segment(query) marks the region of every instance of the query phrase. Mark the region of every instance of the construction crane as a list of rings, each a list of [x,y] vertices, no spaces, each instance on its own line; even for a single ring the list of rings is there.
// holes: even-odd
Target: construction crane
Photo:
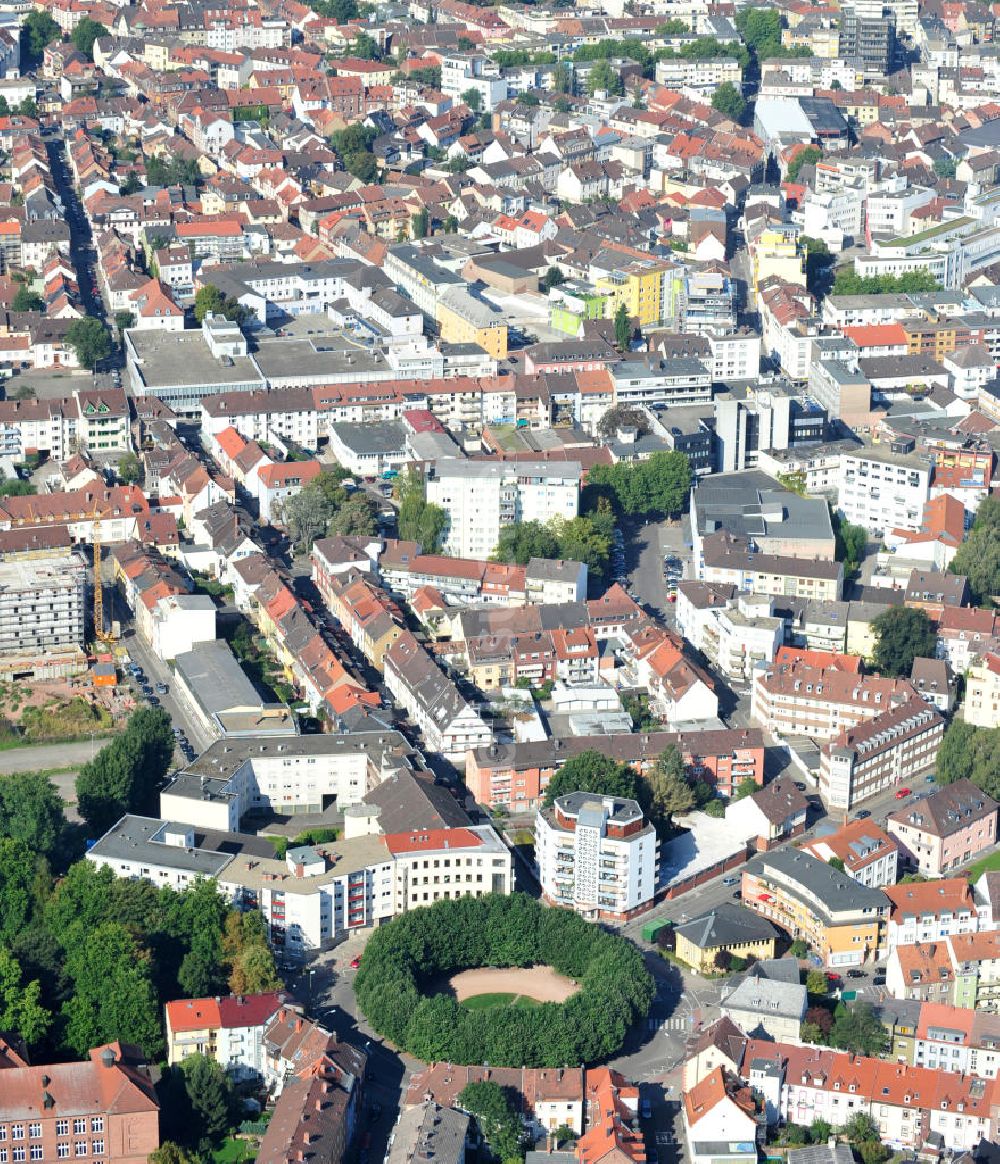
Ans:
[[[93,571],[94,599],[93,615],[96,640],[102,643],[109,644],[114,640],[111,631],[104,630],[103,589],[101,574],[102,543],[101,538],[101,522],[96,504],[91,516],[92,526]]]

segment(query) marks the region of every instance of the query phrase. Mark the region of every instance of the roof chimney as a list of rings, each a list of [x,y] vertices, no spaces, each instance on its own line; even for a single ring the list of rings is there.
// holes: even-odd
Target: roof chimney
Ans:
[[[110,1068],[114,1066],[116,1058],[114,1050],[109,1047],[105,1047],[101,1052],[100,1056],[102,1064],[105,1068]]]

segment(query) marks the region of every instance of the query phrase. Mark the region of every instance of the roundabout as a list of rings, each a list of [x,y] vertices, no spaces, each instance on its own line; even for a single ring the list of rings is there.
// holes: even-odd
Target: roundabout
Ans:
[[[629,941],[587,922],[571,911],[545,907],[524,894],[447,900],[403,915],[375,931],[369,941],[354,985],[358,1001],[372,1028],[395,1045],[424,1061],[448,1061],[462,1064],[487,1062],[497,1066],[565,1066],[598,1062],[619,1050],[631,1025],[647,1013],[655,991],[641,954]]]

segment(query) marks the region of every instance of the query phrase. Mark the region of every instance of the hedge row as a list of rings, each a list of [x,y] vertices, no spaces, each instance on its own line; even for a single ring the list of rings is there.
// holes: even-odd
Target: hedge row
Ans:
[[[402,915],[374,932],[367,946],[354,988],[363,1013],[378,1033],[422,1060],[514,1066],[557,1066],[595,1063],[619,1050],[632,1023],[647,1014],[655,989],[638,950],[625,939],[609,933],[566,910],[545,907],[524,894],[448,900]],[[466,969],[484,967],[523,967],[541,963],[576,981],[582,989],[563,1004],[544,1003],[535,1008],[503,1007],[474,1011],[462,1007],[449,994],[426,992],[443,978]]]

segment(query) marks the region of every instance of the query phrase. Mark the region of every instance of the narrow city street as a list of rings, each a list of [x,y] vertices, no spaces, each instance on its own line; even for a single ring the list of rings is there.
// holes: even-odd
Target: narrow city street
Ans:
[[[107,321],[106,309],[98,287],[96,263],[97,256],[89,220],[84,212],[75,187],[67,157],[64,137],[48,135],[46,141],[52,177],[58,196],[62,202],[70,232],[70,258],[76,270],[80,294],[88,316]]]

